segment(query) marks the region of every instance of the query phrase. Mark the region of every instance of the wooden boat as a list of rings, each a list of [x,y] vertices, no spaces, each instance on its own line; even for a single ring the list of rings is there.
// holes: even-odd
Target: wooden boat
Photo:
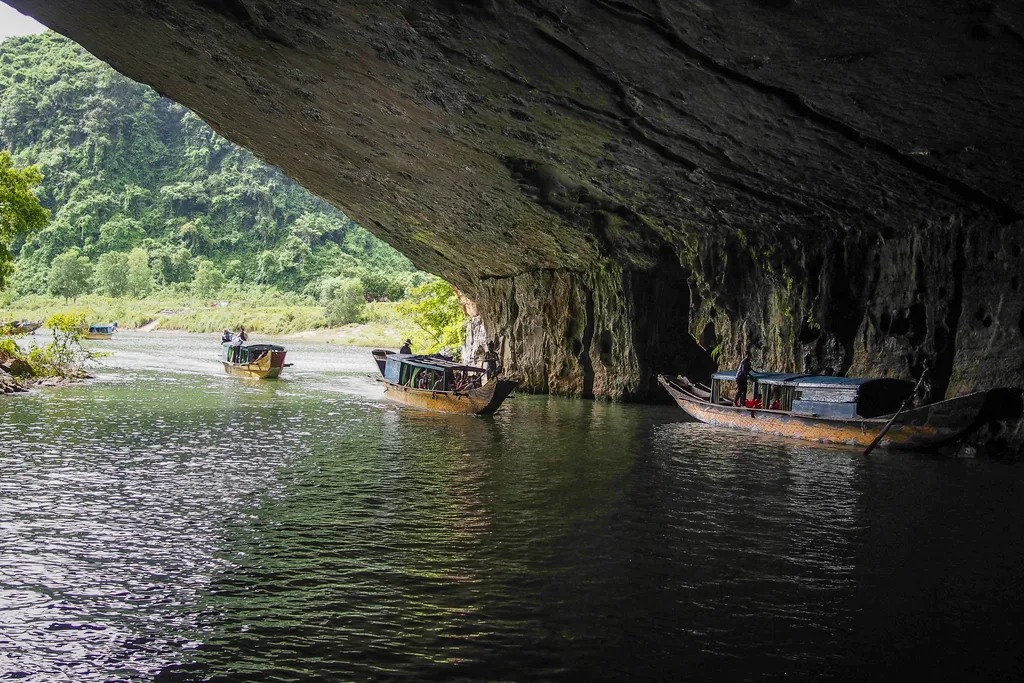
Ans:
[[[694,384],[684,377],[672,378],[659,374],[658,380],[682,409],[699,421],[713,425],[824,443],[866,447],[879,435],[914,387],[913,383],[901,380],[824,377],[782,373],[753,373],[750,378],[754,399],[744,398],[744,406],[737,406],[722,396],[723,391],[734,378],[734,373],[715,373],[711,387]],[[977,392],[963,396],[906,410],[898,415],[877,447],[900,449],[928,449],[955,440],[979,425],[989,392]]]
[[[278,345],[257,343],[234,346],[229,342],[223,344],[221,361],[227,374],[235,376],[259,379],[271,379],[279,377],[284,367],[289,367],[290,363],[285,365],[286,349]]]
[[[496,378],[467,390],[454,390],[457,374],[478,381],[483,378],[485,370],[479,367],[464,365],[436,356],[398,354],[378,349],[371,352],[382,374],[378,380],[384,384],[386,396],[395,401],[411,407],[442,412],[470,414],[493,414],[518,385],[518,381]],[[419,388],[426,384],[431,388]]]
[[[87,329],[83,328],[83,335],[85,339],[96,340],[110,340],[117,329],[116,325],[112,324],[106,324],[104,325],[90,325]]]
[[[44,324],[40,321],[29,321],[12,321],[8,323],[4,332],[7,335],[11,336],[15,335],[32,334]]]

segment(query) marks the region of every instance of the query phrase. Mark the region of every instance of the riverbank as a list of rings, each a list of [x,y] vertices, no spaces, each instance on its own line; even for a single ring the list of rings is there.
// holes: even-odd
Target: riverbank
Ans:
[[[233,300],[213,302],[158,296],[138,300],[91,295],[66,303],[61,299],[32,295],[14,301],[0,308],[0,319],[44,320],[56,313],[83,313],[90,324],[117,321],[121,329],[126,329],[215,333],[227,328],[234,330],[241,326],[256,334],[302,338],[333,344],[363,346],[398,347],[403,339],[412,335],[413,326],[410,320],[398,313],[395,302],[376,302],[367,304],[359,322],[339,327],[327,327],[324,308],[320,306],[257,300]]]

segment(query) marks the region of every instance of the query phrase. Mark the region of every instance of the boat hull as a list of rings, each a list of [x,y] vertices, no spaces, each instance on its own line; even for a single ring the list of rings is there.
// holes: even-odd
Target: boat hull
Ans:
[[[107,333],[85,332],[83,335],[84,338],[88,340],[108,340],[112,339],[113,335],[112,333]]]
[[[385,387],[386,396],[390,399],[407,406],[432,411],[467,414],[493,414],[518,385],[517,381],[498,379],[466,392],[449,392],[418,389],[397,384],[381,379]]]
[[[221,361],[226,373],[233,376],[255,379],[274,379],[279,377],[283,369],[286,352],[279,352],[275,351],[266,354],[254,363],[233,363]]]
[[[659,375],[659,381],[683,410],[699,421],[712,425],[821,443],[834,444],[866,448],[884,428],[891,416],[852,419],[819,417],[771,410],[745,408],[714,404],[692,395],[668,378]],[[877,447],[896,449],[928,449],[953,441],[974,427],[985,404],[987,392],[978,392],[972,394],[905,411],[895,421]]]

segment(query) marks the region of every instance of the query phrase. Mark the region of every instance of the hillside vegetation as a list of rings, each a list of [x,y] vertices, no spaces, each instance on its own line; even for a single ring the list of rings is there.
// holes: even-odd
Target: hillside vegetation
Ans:
[[[449,312],[454,295],[449,285],[415,269],[407,258],[243,148],[224,140],[193,113],[124,77],[68,39],[51,32],[0,42],[0,147],[34,181],[43,176],[35,191],[51,218],[43,228],[16,238],[10,248],[17,264],[6,291],[0,292],[1,319],[45,319],[54,313],[83,314],[90,321],[118,320],[123,328],[144,325],[201,332],[245,325],[253,331],[275,334],[357,325],[331,337],[344,342],[394,345],[407,334],[422,341],[422,351],[456,346],[464,332],[462,311]],[[451,326],[447,333],[431,328],[434,317]],[[403,299],[408,291],[413,297],[405,308],[386,303]]]
[[[43,229],[13,245],[17,268],[10,285],[18,295],[48,293],[76,298],[79,292],[53,285],[51,280],[74,281],[73,273],[52,273],[54,260],[64,253],[86,269],[86,288],[118,296],[146,296],[149,288],[209,298],[218,296],[226,282],[235,293],[256,287],[306,295],[309,303],[339,288],[328,280],[356,279],[367,300],[401,299],[407,287],[425,279],[405,257],[247,151],[223,139],[195,115],[151,90],[122,76],[76,44],[52,32],[36,36],[10,39],[0,44],[0,149],[11,150],[16,167],[37,165],[45,178],[38,191],[43,206],[51,211],[51,222]],[[141,248],[149,272],[137,264],[135,285],[127,285],[130,253]]]

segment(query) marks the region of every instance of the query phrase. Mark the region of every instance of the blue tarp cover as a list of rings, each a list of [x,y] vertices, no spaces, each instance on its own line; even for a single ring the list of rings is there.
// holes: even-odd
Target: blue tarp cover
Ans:
[[[795,378],[805,377],[806,376],[798,373],[764,373],[752,372],[750,376],[750,380],[762,383],[778,383],[787,382]],[[735,380],[736,370],[730,371],[720,371],[713,374],[711,379],[718,380]]]

